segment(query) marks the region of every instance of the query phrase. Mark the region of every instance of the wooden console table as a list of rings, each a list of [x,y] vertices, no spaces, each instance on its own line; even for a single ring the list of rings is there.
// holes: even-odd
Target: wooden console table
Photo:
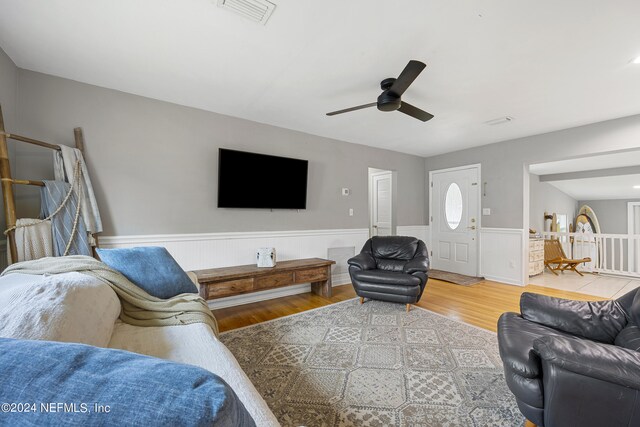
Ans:
[[[255,265],[248,265],[200,270],[194,272],[197,276],[200,287],[200,294],[205,300],[209,300],[298,284],[311,283],[312,293],[326,297],[332,296],[331,267],[336,261],[317,258],[310,258],[278,262],[276,266],[271,268],[260,268]]]

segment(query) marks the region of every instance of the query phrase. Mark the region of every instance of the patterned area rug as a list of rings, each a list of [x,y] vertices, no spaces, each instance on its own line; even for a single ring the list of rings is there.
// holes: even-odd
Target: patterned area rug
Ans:
[[[456,284],[465,286],[469,286],[484,281],[484,278],[482,277],[469,276],[440,270],[431,269],[429,272],[429,278],[440,280]]]
[[[524,421],[505,382],[495,334],[447,318],[417,307],[406,313],[404,305],[369,300],[362,305],[355,299],[221,334],[220,338],[230,349],[283,426],[506,426],[522,426]]]

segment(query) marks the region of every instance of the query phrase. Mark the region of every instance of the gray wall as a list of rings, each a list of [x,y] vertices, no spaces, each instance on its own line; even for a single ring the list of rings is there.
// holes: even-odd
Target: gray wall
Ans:
[[[525,165],[542,162],[572,158],[578,155],[584,155],[635,148],[639,147],[640,135],[640,115],[629,117],[592,124],[555,132],[507,141],[431,157],[425,159],[427,178],[429,171],[477,163],[482,165],[482,181],[487,183],[486,195],[482,199],[482,207],[491,208],[492,216],[482,216],[482,227],[527,228],[523,224],[524,206]]]
[[[425,166],[423,158],[334,140],[159,101],[24,70],[18,70],[18,128],[23,134],[57,143],[73,145],[73,127],[82,126],[86,140],[86,157],[103,218],[106,235],[122,235],[240,231],[350,228],[368,228],[368,167],[396,170],[398,174],[398,225],[425,225]],[[309,159],[308,209],[300,212],[288,211],[217,209],[217,152],[220,147]],[[51,153],[44,148],[21,148],[15,175],[27,178],[51,177]],[[24,200],[23,216],[35,215],[39,204],[37,193],[32,191]],[[342,186],[352,189],[350,196],[341,196]],[[354,217],[348,217],[348,208],[355,208]],[[287,183],[274,183],[283,187]]]
[[[587,200],[579,202],[580,206],[585,204],[590,206],[597,216],[601,228],[601,232],[607,234],[628,234],[628,202],[640,202],[640,199],[628,199],[626,200]]]
[[[550,213],[567,214],[569,223],[575,223],[575,218],[579,208],[578,201],[566,194],[547,182],[540,182],[538,175],[530,174],[530,207],[529,228],[533,228],[539,232],[544,231],[544,212]]]

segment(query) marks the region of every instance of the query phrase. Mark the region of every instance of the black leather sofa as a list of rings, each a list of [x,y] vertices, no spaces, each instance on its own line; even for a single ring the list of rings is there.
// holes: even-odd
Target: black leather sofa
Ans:
[[[520,302],[521,314],[505,313],[498,320],[498,341],[508,386],[515,396],[520,410],[529,421],[541,427],[575,426],[586,427],[640,426],[640,290],[635,290],[617,299],[597,302],[584,302],[555,298],[524,292]]]
[[[408,312],[411,305],[419,301],[422,295],[428,278],[429,262],[427,247],[422,241],[414,237],[398,236],[377,236],[368,240],[362,249],[360,254],[348,260],[350,277],[356,293],[360,298],[362,304],[366,298],[407,304]]]

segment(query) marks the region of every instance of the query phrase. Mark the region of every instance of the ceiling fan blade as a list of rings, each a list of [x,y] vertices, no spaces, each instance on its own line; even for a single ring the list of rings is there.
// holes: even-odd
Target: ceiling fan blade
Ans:
[[[393,84],[389,90],[391,92],[400,97],[408,88],[418,76],[422,72],[427,65],[419,61],[414,60],[410,60],[407,65]]]
[[[434,117],[433,115],[414,106],[405,102],[402,102],[400,108],[396,111],[399,111],[424,122],[428,121]]]
[[[366,104],[341,110],[331,112],[326,114],[327,116],[331,116],[335,115],[349,112],[358,110],[375,106],[377,106],[377,102],[373,102],[373,103]]]

